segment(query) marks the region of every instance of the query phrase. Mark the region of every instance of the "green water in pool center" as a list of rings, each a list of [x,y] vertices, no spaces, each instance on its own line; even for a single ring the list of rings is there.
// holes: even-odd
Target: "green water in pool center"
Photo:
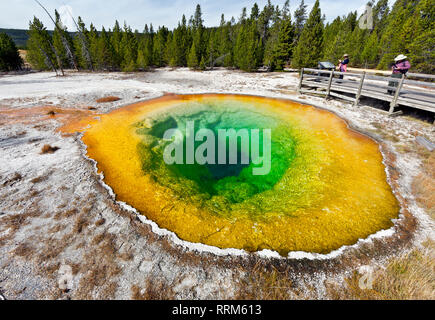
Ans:
[[[206,202],[213,198],[212,206],[216,207],[219,203],[241,203],[255,195],[271,189],[282,177],[295,158],[297,141],[293,135],[291,125],[282,121],[275,115],[252,109],[248,106],[237,104],[218,104],[220,105],[194,103],[171,109],[170,114],[164,113],[136,124],[137,133],[143,137],[142,142],[138,146],[138,151],[142,164],[143,172],[149,175],[159,183],[173,190],[182,198],[188,198]],[[225,164],[218,164],[218,144],[225,143],[227,160],[230,145],[227,136],[225,141],[215,139],[215,164],[207,163],[203,165],[197,163],[191,164],[165,164],[163,157],[164,148],[171,142],[162,139],[166,130],[175,128],[184,133],[183,140],[183,155],[186,159],[186,125],[193,120],[195,132],[203,128],[211,130],[218,139],[220,129],[248,129],[250,142],[247,146],[241,144],[241,138],[237,143],[237,164],[230,164],[228,160]],[[264,151],[263,140],[263,129],[271,129],[271,139],[270,172],[265,175],[254,175],[252,169],[262,165],[254,163],[250,150],[252,139],[251,129],[259,129],[259,148],[260,154]],[[249,159],[248,163],[241,163],[243,154]],[[195,141],[195,150],[204,142]]]

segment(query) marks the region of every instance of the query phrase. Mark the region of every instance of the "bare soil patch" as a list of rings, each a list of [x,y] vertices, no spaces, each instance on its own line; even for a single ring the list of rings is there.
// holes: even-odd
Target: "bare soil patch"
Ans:
[[[120,98],[115,96],[110,96],[106,97],[100,98],[95,101],[98,103],[103,103],[112,102],[120,100]]]

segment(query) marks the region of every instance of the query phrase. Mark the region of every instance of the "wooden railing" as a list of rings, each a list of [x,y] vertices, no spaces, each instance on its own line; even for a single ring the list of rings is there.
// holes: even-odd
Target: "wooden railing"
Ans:
[[[397,106],[401,105],[428,111],[435,112],[435,76],[431,75],[412,73],[408,73],[398,78],[387,76],[383,76],[373,75],[365,72],[359,73],[343,72],[306,68],[302,68],[300,74],[300,79],[298,87],[298,93],[310,93],[323,95],[326,97],[337,97],[352,102],[356,107],[359,103],[362,96],[390,102],[389,114],[393,114]],[[426,80],[421,82],[419,79]],[[337,76],[343,76],[338,79]],[[412,80],[408,78],[418,79]]]

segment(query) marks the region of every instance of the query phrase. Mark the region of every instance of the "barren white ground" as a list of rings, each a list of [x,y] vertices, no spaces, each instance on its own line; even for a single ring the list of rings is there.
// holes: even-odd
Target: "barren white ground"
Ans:
[[[8,299],[57,298],[106,298],[128,299],[132,297],[132,286],[137,286],[143,294],[153,280],[163,284],[153,290],[170,290],[175,298],[200,299],[233,298],[236,292],[241,278],[245,276],[243,268],[233,268],[211,253],[191,253],[187,248],[175,248],[181,252],[196,255],[200,259],[182,259],[164,245],[159,237],[144,236],[137,232],[127,216],[121,215],[110,205],[111,197],[99,186],[92,164],[82,156],[82,148],[77,137],[63,137],[54,130],[60,126],[56,119],[42,121],[40,125],[3,122],[0,129],[0,237],[15,233],[0,248],[0,295]],[[297,78],[296,73],[263,73],[253,74],[224,70],[194,72],[187,69],[161,69],[145,73],[83,73],[69,72],[65,78],[48,72],[0,76],[0,109],[23,108],[50,105],[65,108],[96,108],[97,112],[106,112],[128,104],[161,96],[166,93],[231,93],[297,99],[307,104],[315,104],[335,112],[355,127],[374,133],[381,126],[398,139],[385,141],[391,149],[415,145],[416,133],[435,142],[435,132],[432,124],[409,117],[389,117],[377,107],[365,105],[354,107],[343,101],[326,101],[322,98],[296,95]],[[434,221],[415,202],[411,190],[412,179],[419,173],[420,161],[415,153],[397,153],[397,166],[400,176],[400,192],[409,202],[411,212],[419,221],[413,246],[429,238],[435,239]],[[317,298],[326,298],[322,282],[332,276],[337,282],[347,271],[333,276],[324,271],[294,276],[315,286]],[[60,290],[58,282],[62,265],[72,266],[73,272],[68,292]],[[29,214],[32,210],[40,213],[23,219],[23,225],[14,230],[4,222],[7,217]],[[293,253],[288,258],[327,259],[341,254],[342,249],[328,256]],[[117,102],[98,104],[94,100],[109,95],[121,97]],[[61,148],[53,154],[40,154],[44,143]],[[68,214],[75,207],[80,211]],[[382,259],[372,263],[383,264]]]

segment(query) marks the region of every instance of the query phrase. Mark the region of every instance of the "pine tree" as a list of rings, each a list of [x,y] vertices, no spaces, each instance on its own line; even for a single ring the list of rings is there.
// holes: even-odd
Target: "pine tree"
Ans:
[[[85,26],[84,22],[82,21],[81,17],[78,17],[77,26],[78,31],[76,36],[74,39],[74,45],[77,58],[77,63],[80,68],[85,69],[93,70],[92,58],[89,50],[89,46],[88,31]]]
[[[115,66],[115,52],[111,42],[109,36],[104,27],[102,27],[101,35],[98,40],[98,46],[97,51],[96,62],[98,69],[103,70],[114,70]]]
[[[294,37],[294,27],[291,20],[290,15],[282,21],[279,33],[278,40],[274,52],[273,57],[272,70],[283,70],[285,65],[290,59],[292,55],[292,48]]]
[[[8,71],[17,70],[21,69],[23,62],[20,56],[17,48],[11,37],[5,33],[0,33],[0,71]]]
[[[252,20],[258,20],[259,16],[259,8],[257,3],[254,3],[253,8],[252,6],[250,18]]]
[[[351,59],[349,65],[361,67],[364,62],[362,57],[362,53],[365,47],[365,43],[367,43],[368,38],[370,35],[369,29],[362,29],[356,26],[351,35],[351,38],[345,51],[345,52],[349,54]]]
[[[187,40],[187,32],[186,19],[183,14],[181,24],[179,21],[177,28],[173,32],[171,40],[169,44],[169,52],[168,50],[169,55],[168,59],[171,66],[186,66]]]
[[[342,58],[345,53],[351,54],[351,63],[354,64],[359,58],[362,44],[360,42],[366,33],[357,27],[356,17],[358,13],[354,12],[350,12],[344,19],[336,18],[332,24],[325,27],[323,40],[324,46],[322,57],[338,65],[338,60]],[[357,47],[360,51],[356,51]]]
[[[239,30],[237,37],[235,46],[234,53],[235,66],[243,70],[248,72],[253,71],[257,69],[261,60],[259,53],[261,49],[261,41],[260,36],[258,32],[258,26],[256,21],[251,21],[250,19],[243,22]]]
[[[50,46],[51,51],[53,52],[56,59],[56,67],[54,67],[54,71],[55,70],[58,76],[56,68],[57,66],[60,70],[63,77],[64,74],[63,65],[61,57],[54,45],[53,45],[51,37],[48,40],[48,42]],[[46,8],[38,1],[36,1],[42,8],[47,14],[53,23],[54,23],[56,29],[57,24],[56,22]]]
[[[274,6],[272,5],[270,0],[268,0],[267,4],[262,11],[258,19],[258,28],[260,35],[260,37],[264,43],[266,42],[269,36],[269,29],[271,21],[272,16],[274,13]]]
[[[219,39],[219,57],[215,60],[225,67],[229,67],[233,66],[233,51],[232,30],[232,26],[230,21],[226,22],[223,14],[222,13],[220,25],[218,29]]]
[[[199,66],[200,59],[202,56],[202,52],[201,47],[202,47],[201,43],[202,37],[202,31],[199,31],[199,29],[195,31],[194,31],[192,43],[192,45],[189,52],[188,62],[188,66],[191,68],[195,68]],[[189,63],[190,60],[190,65]]]
[[[135,71],[137,67],[136,65],[137,57],[138,46],[136,37],[129,26],[128,27],[125,22],[124,26],[121,40],[119,48],[122,58],[121,66],[121,70],[127,72]]]
[[[121,64],[123,59],[121,50],[120,46],[122,35],[122,31],[118,21],[116,19],[111,35],[111,43],[114,50],[115,55],[114,58],[114,65],[116,69],[120,69],[121,68]]]
[[[247,26],[246,22],[244,22],[239,26],[238,30],[234,48],[234,63],[236,67],[241,68],[245,64],[244,59],[246,59],[246,54],[247,36],[248,31],[247,30]]]
[[[197,69],[199,66],[197,54],[196,44],[194,41],[190,49],[187,62],[188,67],[192,69]]]
[[[27,44],[28,51],[27,55],[27,59],[33,68],[41,70],[48,70],[50,69],[57,72],[56,67],[55,57],[50,43],[51,39],[49,34],[41,21],[35,17],[34,17],[33,21],[29,23],[29,32],[28,30],[29,38]]]
[[[337,55],[335,46],[339,36],[339,34],[343,27],[343,22],[341,17],[336,17],[332,23],[328,23],[324,28],[323,41],[323,54],[322,59],[330,61],[336,62],[339,57]]]
[[[379,0],[375,6],[373,8],[373,12],[374,26],[377,30],[377,32],[378,36],[383,33],[384,30],[386,26],[388,15],[389,17],[390,9],[388,4],[388,0]]]
[[[371,68],[375,67],[378,63],[379,59],[379,52],[380,52],[378,44],[378,35],[376,29],[375,29],[368,38],[366,42],[363,50],[361,54],[361,59],[364,67],[367,68]]]
[[[242,24],[246,22],[247,18],[247,10],[245,6],[242,10],[242,12],[239,18],[239,23]]]
[[[409,46],[409,57],[413,64],[413,69],[419,72],[435,74],[435,3],[430,0],[421,0],[416,9],[413,17],[410,17],[410,21],[412,21],[413,37],[410,41]]]
[[[59,56],[63,67],[67,68],[68,67],[72,68],[77,69],[76,59],[74,54],[73,41],[65,26],[63,26],[60,16],[57,10],[55,10],[55,28],[53,34],[53,45]]]
[[[202,13],[199,3],[196,7],[195,14],[191,19],[192,41],[192,46],[190,50],[189,55],[191,54],[192,48],[194,48],[196,56],[196,61],[200,61],[203,55],[206,55],[206,43],[204,37],[204,28],[203,24]],[[193,63],[195,59],[191,60]]]
[[[152,66],[153,64],[153,43],[154,33],[152,25],[148,29],[148,25],[145,25],[144,32],[143,31],[144,34],[138,45],[138,51],[137,64],[138,68],[143,70],[148,68]]]
[[[166,48],[168,36],[169,32],[167,28],[163,26],[164,27],[159,27],[159,28],[155,36],[153,43],[153,64],[157,67],[161,67],[167,65],[168,61],[167,62]]]
[[[204,56],[202,56],[199,67],[200,70],[206,70],[206,64]]]
[[[279,36],[280,31],[282,23],[281,18],[279,12],[276,12],[274,8],[272,7],[269,12],[270,14],[270,21],[267,26],[265,30],[265,37],[261,38],[265,45],[263,56],[263,63],[268,66],[269,66],[271,70],[274,70],[276,66],[276,54],[278,50]],[[269,10],[266,6],[264,10]],[[267,14],[263,10],[264,15]]]
[[[180,47],[181,54],[181,58],[180,56],[182,66],[187,66],[187,57],[189,53],[191,42],[191,36],[188,29],[185,15],[183,13],[181,24],[181,49]]]
[[[290,0],[286,0],[281,11],[281,13],[283,20],[285,20],[289,18],[291,19],[290,6]]]
[[[383,69],[388,69],[390,65],[394,60],[394,57],[402,53],[406,53],[409,49],[410,44],[413,32],[414,31],[409,19],[413,17],[417,5],[420,0],[397,0],[394,5],[392,10],[386,22],[387,24],[381,38],[380,45],[383,52],[378,68]]]
[[[201,6],[198,4],[197,4],[194,15],[193,20],[193,27],[196,29],[203,27],[203,23],[202,14]]]
[[[307,18],[307,10],[306,12],[307,5],[305,5],[304,0],[301,0],[301,2],[298,8],[294,13],[295,25],[295,38],[294,40],[296,44],[299,39],[301,34],[305,23]]]
[[[316,67],[318,62],[322,55],[323,33],[323,21],[319,4],[319,0],[316,0],[312,10],[301,34],[299,41],[295,50],[294,57],[292,61],[293,67]]]
[[[98,49],[99,38],[98,33],[96,29],[92,23],[91,23],[89,28],[88,39],[89,51],[92,63],[92,64],[96,70],[100,69],[100,65],[97,65]]]
[[[212,30],[210,33],[207,49],[207,58],[208,64],[212,69],[214,66],[214,62],[219,56],[219,35],[218,30]]]

